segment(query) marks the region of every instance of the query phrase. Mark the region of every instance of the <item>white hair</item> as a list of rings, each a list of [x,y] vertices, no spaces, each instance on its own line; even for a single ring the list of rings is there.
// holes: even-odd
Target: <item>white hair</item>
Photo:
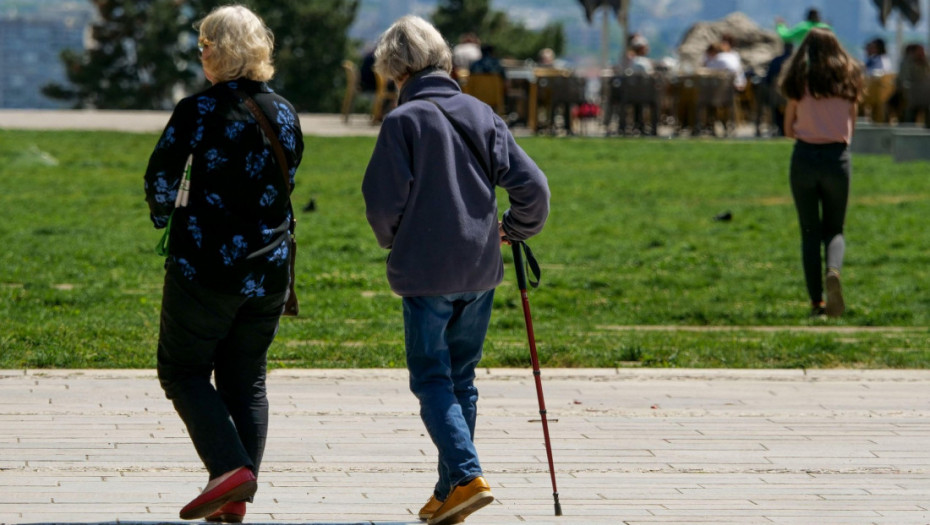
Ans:
[[[395,81],[433,66],[451,73],[452,65],[452,57],[450,48],[437,29],[421,17],[409,15],[399,19],[381,35],[375,50],[375,71],[382,75]]]

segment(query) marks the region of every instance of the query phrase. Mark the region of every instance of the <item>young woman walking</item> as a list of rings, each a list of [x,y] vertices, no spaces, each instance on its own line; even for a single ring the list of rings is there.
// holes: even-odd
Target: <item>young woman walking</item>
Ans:
[[[785,113],[785,135],[796,140],[790,164],[790,184],[800,223],[802,261],[813,316],[839,317],[845,310],[840,277],[845,248],[843,232],[850,185],[851,165],[849,146],[853,133],[858,104],[863,96],[863,74],[860,64],[845,51],[833,33],[828,29],[812,28],[790,61],[781,79],[781,91],[788,101]],[[826,269],[821,254],[821,243],[825,248]],[[824,301],[824,281],[826,285],[826,301]]]

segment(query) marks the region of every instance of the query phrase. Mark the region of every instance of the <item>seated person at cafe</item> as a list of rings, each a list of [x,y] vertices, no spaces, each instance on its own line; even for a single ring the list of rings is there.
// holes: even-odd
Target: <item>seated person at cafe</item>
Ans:
[[[865,60],[865,67],[867,76],[876,77],[894,72],[891,60],[887,54],[885,41],[881,38],[876,38],[869,41],[865,46],[866,59]]]
[[[652,60],[648,58],[649,48],[648,40],[644,37],[640,35],[635,35],[630,42],[630,47],[631,55],[628,66],[623,70],[634,72],[632,73],[651,74],[654,72],[654,66]]]
[[[565,69],[568,66],[564,60],[556,58],[556,55],[553,49],[549,48],[544,48],[539,51],[536,67],[545,68]]]
[[[746,84],[746,78],[741,59],[737,53],[732,50],[732,38],[725,34],[720,42],[714,43],[707,47],[704,65],[707,69],[729,71],[734,74],[734,87],[739,91],[745,90]]]
[[[492,45],[481,45],[481,58],[470,65],[470,74],[498,74],[503,77],[505,76],[505,71],[500,61],[495,54],[495,47]]]
[[[480,45],[480,41],[475,33],[466,33],[460,36],[459,43],[452,48],[452,58],[454,69],[461,69],[468,70],[473,63],[482,57]]]
[[[770,111],[772,123],[776,129],[777,136],[784,136],[784,115],[785,103],[777,91],[778,87],[778,81],[782,69],[793,53],[794,45],[789,42],[785,42],[782,53],[771,60],[768,65],[766,73],[763,78],[762,83],[766,88],[768,96],[766,104]]]
[[[377,84],[375,73],[373,69],[374,61],[374,51],[372,48],[362,59],[359,69],[359,78],[360,90],[363,92],[376,92]]]
[[[898,73],[895,79],[895,92],[889,100],[888,105],[893,112],[897,115],[900,122],[914,122],[916,116],[913,111],[908,111],[908,92],[916,86],[925,85],[930,81],[930,67],[923,44],[913,43],[905,46],[904,55],[899,64]]]

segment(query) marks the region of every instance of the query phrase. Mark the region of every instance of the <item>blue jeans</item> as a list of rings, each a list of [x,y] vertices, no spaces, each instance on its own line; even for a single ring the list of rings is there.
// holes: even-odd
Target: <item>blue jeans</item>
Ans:
[[[475,369],[482,356],[482,349],[490,319],[494,290],[425,297],[404,297],[403,302],[407,364],[410,375],[410,389],[419,400],[421,418],[438,452],[438,481],[434,490],[435,497],[443,502],[454,488],[483,474],[473,441],[477,412],[478,391],[474,385]]]

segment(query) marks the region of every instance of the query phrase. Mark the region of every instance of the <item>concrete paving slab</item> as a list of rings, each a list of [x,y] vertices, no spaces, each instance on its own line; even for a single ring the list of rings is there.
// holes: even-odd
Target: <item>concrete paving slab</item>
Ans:
[[[930,524],[930,371],[569,369],[542,371],[563,517],[556,517],[532,374],[529,370],[493,369],[481,372],[477,446],[497,501],[469,518],[468,524],[645,524],[649,523]],[[179,523],[177,511],[200,491],[207,477],[171,404],[163,397],[153,370],[1,370],[0,411],[0,523]],[[277,370],[270,373],[271,431],[255,504],[249,505],[248,523],[363,524],[420,524],[415,515],[434,483],[435,452],[421,425],[404,370]]]

